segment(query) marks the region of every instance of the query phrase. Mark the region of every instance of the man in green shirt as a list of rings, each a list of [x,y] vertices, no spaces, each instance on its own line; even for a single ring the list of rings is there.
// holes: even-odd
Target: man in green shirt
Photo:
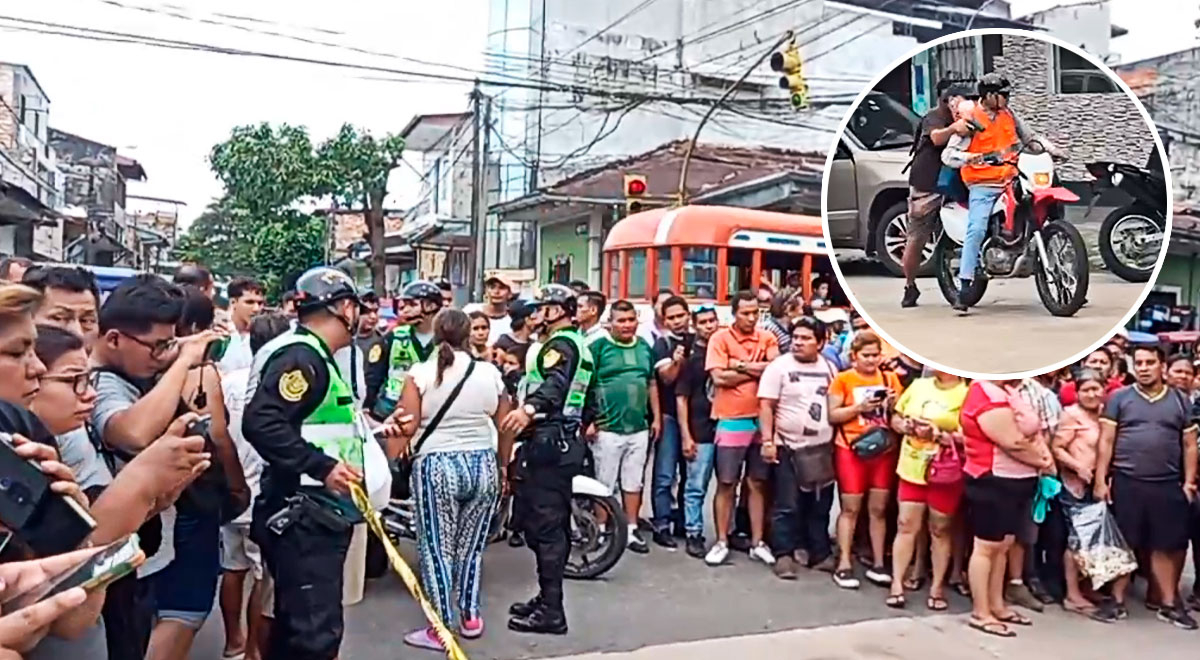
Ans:
[[[651,437],[658,437],[661,427],[661,416],[653,365],[653,352],[649,344],[637,335],[638,323],[636,308],[629,301],[619,300],[611,306],[611,327],[609,336],[598,336],[590,345],[596,369],[592,387],[599,414],[595,424],[596,432],[591,438],[596,478],[615,492],[619,484],[629,522],[628,548],[637,553],[648,553],[649,546],[637,530],[638,515],[641,507],[643,479]]]

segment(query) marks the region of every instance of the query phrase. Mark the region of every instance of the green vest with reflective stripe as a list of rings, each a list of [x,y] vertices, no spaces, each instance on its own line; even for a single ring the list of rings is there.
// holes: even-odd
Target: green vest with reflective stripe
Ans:
[[[329,383],[323,399],[315,411],[302,422],[301,435],[309,443],[328,456],[348,464],[361,472],[364,468],[364,439],[360,437],[356,419],[356,406],[352,388],[342,377],[335,361],[317,337],[307,333],[292,333],[283,337],[271,347],[273,351],[257,366],[261,372],[272,357],[284,348],[298,344],[307,345],[317,352],[328,365]],[[306,475],[301,475],[301,486],[323,486],[319,482]]]
[[[412,326],[402,325],[393,330],[391,347],[388,358],[388,371],[386,381],[376,403],[375,412],[384,417],[392,413],[400,399],[407,371],[414,365],[421,362],[417,349],[416,340],[412,332]]]
[[[562,338],[571,342],[580,356],[570,384],[563,408],[563,414],[568,418],[576,420],[581,418],[586,398],[586,394],[594,374],[593,359],[582,334],[576,327],[566,327],[558,330],[551,334],[542,347],[537,357],[524,376],[522,402],[527,395],[536,391],[546,379],[540,370],[542,356],[553,339]]]

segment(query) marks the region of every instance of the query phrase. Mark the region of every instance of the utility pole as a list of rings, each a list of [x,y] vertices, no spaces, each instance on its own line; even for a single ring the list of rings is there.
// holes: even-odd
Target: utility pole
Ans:
[[[471,231],[473,243],[467,270],[468,278],[469,301],[476,301],[481,299],[482,288],[477,284],[481,276],[481,255],[478,238],[483,220],[480,213],[482,194],[482,182],[479,175],[481,148],[481,96],[479,80],[476,80],[471,95],[471,110],[473,126],[472,143],[472,164]]]

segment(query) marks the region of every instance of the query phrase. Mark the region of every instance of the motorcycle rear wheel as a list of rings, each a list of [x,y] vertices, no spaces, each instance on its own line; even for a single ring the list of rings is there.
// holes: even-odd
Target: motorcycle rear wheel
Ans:
[[[952,305],[957,301],[959,292],[958,262],[961,257],[961,246],[948,237],[943,235],[937,244],[932,261],[941,293],[947,302]],[[967,291],[965,302],[968,306],[974,306],[979,303],[987,289],[988,281],[987,276],[980,271]]]
[[[1113,235],[1119,224],[1126,220],[1139,220],[1154,225],[1161,234],[1165,225],[1165,217],[1160,223],[1157,213],[1152,209],[1137,205],[1132,205],[1116,209],[1109,214],[1102,223],[1099,234],[1099,249],[1102,259],[1109,271],[1121,278],[1131,282],[1145,282],[1150,280],[1158,257],[1147,266],[1140,267],[1129,262],[1116,253],[1113,244]]]
[[[1042,263],[1040,257],[1035,273],[1036,288],[1043,304],[1052,315],[1062,317],[1073,316],[1083,305],[1086,301],[1089,282],[1089,265],[1085,243],[1078,229],[1074,225],[1062,220],[1048,222],[1041,230],[1042,239],[1053,264]],[[1054,244],[1056,238],[1066,241],[1072,249],[1073,256],[1065,263],[1060,262]],[[1077,284],[1071,292],[1065,292],[1062,278],[1064,274],[1073,275]],[[1054,290],[1051,289],[1051,268],[1054,272]],[[1056,272],[1063,268],[1070,273]]]

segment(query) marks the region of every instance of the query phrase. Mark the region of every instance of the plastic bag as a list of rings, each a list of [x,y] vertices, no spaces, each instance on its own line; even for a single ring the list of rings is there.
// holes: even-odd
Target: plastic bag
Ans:
[[[1097,590],[1112,580],[1135,571],[1138,566],[1135,555],[1126,543],[1106,502],[1080,501],[1070,497],[1061,497],[1061,501],[1068,524],[1068,547],[1082,574],[1091,579],[1093,589]]]

